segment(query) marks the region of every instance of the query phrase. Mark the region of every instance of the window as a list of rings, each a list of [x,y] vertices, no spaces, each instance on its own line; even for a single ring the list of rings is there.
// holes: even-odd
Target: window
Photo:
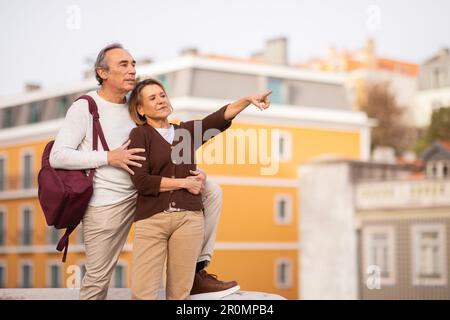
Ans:
[[[447,178],[449,175],[448,168],[449,170],[449,162],[447,161],[429,161],[427,164],[426,170],[427,172],[427,176],[433,178]]]
[[[412,247],[413,283],[415,285],[447,285],[446,245],[446,239],[445,224],[431,224],[429,225],[414,225],[411,229],[412,234],[411,238],[412,242],[411,249]]]
[[[301,97],[302,93],[302,90],[300,86],[295,84],[291,84],[289,87],[289,97],[288,104],[300,104],[296,101],[299,101]]]
[[[19,285],[23,288],[30,288],[33,286],[32,281],[32,267],[31,263],[23,263],[21,267],[21,280],[20,278],[21,284]]]
[[[5,288],[6,286],[6,268],[4,263],[2,262],[0,262],[0,288]]]
[[[272,147],[273,148],[278,152],[278,159],[281,161],[286,162],[291,160],[292,156],[292,142],[291,135],[290,133],[286,131],[276,130],[276,134],[273,134],[273,138],[275,139],[274,144]]]
[[[278,224],[290,224],[292,220],[292,203],[291,196],[289,195],[282,195],[280,194],[275,196],[275,222]]]
[[[40,102],[32,102],[30,108],[29,114],[28,123],[35,123],[40,121],[41,119],[41,111]]]
[[[59,230],[54,227],[48,227],[48,231],[49,237],[48,242],[51,244],[58,244],[59,241],[61,237],[61,233],[60,230]]]
[[[25,207],[22,211],[22,236],[21,234],[22,245],[31,245],[32,243],[33,234],[32,225],[32,209],[29,207]]]
[[[84,240],[84,230],[83,223],[81,222],[78,228],[78,232],[77,230],[78,236],[78,240],[79,244],[83,244],[85,243]]]
[[[58,118],[64,117],[66,115],[67,111],[70,106],[68,102],[68,100],[67,96],[63,96],[59,98],[58,103]]]
[[[432,177],[436,177],[437,175],[437,167],[434,163],[432,166],[431,173],[432,171]]]
[[[276,273],[275,271],[276,281],[276,287],[282,289],[288,289],[292,287],[292,264],[290,260],[291,259],[278,259],[275,263]]]
[[[372,245],[371,252],[373,264],[378,266],[381,272],[381,277],[389,277],[388,256],[388,237],[387,233],[373,233],[372,236]]]
[[[125,281],[125,264],[120,262],[116,265],[113,277],[113,287],[118,288],[123,288],[126,286]]]
[[[6,224],[5,220],[6,220],[5,214],[5,210],[4,210],[0,208],[0,246],[4,246],[5,244],[6,239],[5,235],[6,229]]]
[[[13,108],[5,108],[3,111],[3,121],[2,128],[8,128],[12,127],[14,123],[13,112]]]
[[[393,226],[368,226],[363,229],[363,240],[364,270],[368,270],[369,267],[376,266],[380,271],[381,280],[380,281],[381,285],[394,285],[396,272],[395,267],[395,235]]]
[[[435,162],[433,161],[431,161],[427,163],[426,171],[427,173],[427,177],[432,178],[436,178],[437,176],[437,166]]]
[[[57,288],[61,287],[61,268],[59,264],[55,262],[52,262],[49,266],[49,287],[53,288]]]
[[[269,78],[267,84],[269,90],[272,90],[272,93],[270,97],[271,103],[277,104],[281,104],[285,103],[283,88],[283,84],[282,80],[278,79]]]
[[[445,86],[446,84],[447,75],[446,74],[446,69],[447,68],[438,66],[434,68],[434,78],[435,88],[439,88]]]
[[[286,146],[285,145],[286,141],[285,141],[284,137],[280,137],[279,142],[279,154],[281,155],[285,153]]]
[[[440,87],[440,78],[441,78],[440,74],[440,70],[438,67],[433,70],[433,87],[436,88]]]
[[[82,280],[86,273],[86,266],[84,263],[80,265],[80,270],[81,272],[80,277],[81,275],[81,280]]]
[[[31,153],[27,152],[23,155],[23,160],[22,166],[23,164],[22,173],[23,171],[22,182],[22,186],[24,189],[28,189],[32,188],[33,184],[32,182],[32,178],[33,168],[32,170],[33,164],[33,158]]]
[[[166,74],[163,74],[158,76],[158,80],[162,83],[168,95],[169,94],[170,94],[169,88],[169,84],[168,77]]]
[[[2,156],[0,156],[0,192],[6,190],[6,161],[4,157]]]

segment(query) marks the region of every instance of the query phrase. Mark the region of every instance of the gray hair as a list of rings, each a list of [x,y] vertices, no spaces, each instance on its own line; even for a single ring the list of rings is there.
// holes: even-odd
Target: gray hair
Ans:
[[[109,67],[106,61],[106,54],[109,50],[116,49],[124,49],[124,47],[119,43],[114,43],[109,45],[108,45],[101,50],[98,55],[96,59],[94,68],[95,74],[95,76],[97,80],[99,85],[102,85],[103,81],[103,80],[99,75],[96,70],[100,68],[105,70],[108,71]]]

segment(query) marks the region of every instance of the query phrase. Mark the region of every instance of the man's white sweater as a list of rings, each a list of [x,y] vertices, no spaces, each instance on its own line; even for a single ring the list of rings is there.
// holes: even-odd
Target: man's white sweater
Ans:
[[[125,170],[107,165],[107,152],[103,150],[100,138],[98,142],[98,151],[92,151],[93,119],[89,111],[87,100],[82,99],[73,103],[69,109],[62,126],[55,140],[50,157],[50,163],[52,167],[66,169],[85,169],[96,168],[94,179],[94,192],[90,202],[90,206],[103,206],[117,203],[136,192],[129,175]],[[101,124],[106,141],[110,150],[114,150],[127,142],[131,130],[136,126],[129,114],[127,105],[108,102],[98,95],[96,91],[92,91],[87,94],[94,98],[97,104]]]

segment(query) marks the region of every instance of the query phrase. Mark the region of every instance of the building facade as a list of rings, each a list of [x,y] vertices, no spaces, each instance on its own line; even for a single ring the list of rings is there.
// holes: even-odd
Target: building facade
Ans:
[[[450,237],[450,180],[446,177],[427,177],[423,172],[419,174],[411,167],[406,166],[337,161],[335,162],[311,164],[302,169],[305,175],[302,186],[302,238],[305,245],[302,249],[301,275],[305,282],[301,288],[303,297],[308,298],[355,299],[450,299],[449,269],[450,261],[448,253]],[[320,206],[317,202],[319,188],[322,191],[340,190],[327,198],[326,206]],[[328,181],[322,180],[325,174],[334,177]]]
[[[419,76],[419,89],[416,95],[415,111],[416,117],[419,121],[419,127],[425,127],[430,123],[432,112],[442,107],[450,107],[450,50],[447,48],[441,50],[432,57],[421,64]]]
[[[419,68],[417,64],[409,62],[382,56],[377,53],[375,42],[373,39],[368,39],[364,46],[359,49],[350,51],[345,49],[341,50],[334,48],[330,48],[327,54],[324,58],[310,60],[298,66],[303,68],[328,72],[345,76],[348,90],[352,93],[353,101],[353,105],[356,110],[361,110],[367,103],[369,90],[374,85],[387,83],[391,92],[395,95],[397,104],[405,109],[404,118],[405,123],[418,126],[422,123],[424,115],[417,112],[415,96],[418,88],[418,78]]]
[[[159,78],[165,85],[175,111],[172,120],[177,121],[200,118],[235,99],[269,89],[273,91],[271,108],[262,114],[257,108],[247,110],[235,120],[229,130],[204,146],[198,153],[199,166],[207,172],[210,179],[217,181],[223,189],[223,207],[214,255],[210,270],[225,279],[236,279],[243,290],[272,292],[291,299],[301,298],[299,277],[301,249],[299,181],[298,166],[315,158],[330,155],[357,160],[368,160],[370,149],[370,122],[364,113],[353,111],[341,77],[320,72],[304,71],[290,66],[203,56],[192,52],[172,60],[138,66],[139,78],[151,76]],[[40,159],[45,144],[55,136],[62,123],[67,108],[76,97],[97,87],[93,79],[89,79],[78,85],[53,91],[41,90],[2,100],[0,104],[0,272],[0,286],[5,287],[67,287],[79,285],[79,279],[83,272],[84,250],[81,226],[72,237],[66,264],[60,264],[61,254],[54,249],[59,233],[46,226],[37,198],[37,173],[40,167]],[[129,285],[129,278],[133,232],[131,232],[112,280],[112,286],[124,287]]]

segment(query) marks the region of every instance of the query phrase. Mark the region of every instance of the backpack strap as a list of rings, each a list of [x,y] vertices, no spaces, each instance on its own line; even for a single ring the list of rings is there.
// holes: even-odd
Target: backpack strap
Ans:
[[[74,101],[80,100],[78,99],[83,99],[88,101],[89,108],[89,112],[93,115],[93,150],[96,151],[98,150],[98,139],[100,138],[102,145],[104,151],[110,151],[108,146],[100,123],[98,109],[97,105],[94,99],[89,95],[83,95]],[[89,176],[92,180],[95,173],[95,167],[89,171]]]
[[[57,245],[57,250],[60,251],[64,250],[62,261],[64,263],[66,262],[66,258],[69,244],[69,237],[71,233],[75,230],[75,227],[70,227],[72,228],[67,228],[64,234],[59,241]]]
[[[96,151],[98,150],[98,139],[100,138],[104,151],[110,151],[106,141],[99,119],[99,115],[97,105],[95,101],[91,96],[87,95],[83,95],[74,101],[76,101],[81,99],[88,100],[89,110],[93,117],[93,150]],[[68,250],[69,242],[69,237],[71,233],[75,230],[76,226],[72,226],[74,227],[67,228],[64,234],[59,241],[56,250],[60,251],[64,250],[62,262],[66,262],[66,258]],[[92,181],[95,173],[95,168],[91,168],[89,172],[89,177]]]
[[[97,105],[95,101],[91,96],[87,95],[82,95],[76,100],[82,99],[87,100],[89,105],[89,112],[92,114],[93,118],[93,150],[97,151],[98,149],[98,138],[100,138],[102,145],[102,146],[105,151],[109,151],[109,147],[108,146],[105,138],[103,132],[99,119],[99,115]]]

